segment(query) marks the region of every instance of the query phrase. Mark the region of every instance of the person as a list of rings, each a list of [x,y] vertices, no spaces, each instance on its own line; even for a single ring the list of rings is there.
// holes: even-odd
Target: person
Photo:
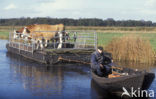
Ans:
[[[98,47],[96,51],[92,53],[91,58],[91,68],[93,72],[94,72],[99,76],[104,77],[102,76],[107,77],[111,72],[111,66],[108,64],[111,64],[113,60],[112,59],[112,58],[107,56],[106,53],[103,52],[103,47],[99,46],[101,47]]]

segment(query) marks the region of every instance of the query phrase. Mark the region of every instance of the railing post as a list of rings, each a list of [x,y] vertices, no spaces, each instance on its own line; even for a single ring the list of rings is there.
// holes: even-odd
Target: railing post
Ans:
[[[20,52],[20,41],[19,43],[19,54]]]
[[[10,45],[10,33],[12,32],[9,32],[9,47]]]
[[[31,48],[32,46],[31,50],[32,54],[33,54],[33,34],[32,37],[30,44],[31,42]]]
[[[31,46],[32,44],[32,53],[33,55],[33,51],[34,47],[33,49],[34,44],[32,39],[31,43],[32,41]]]
[[[95,46],[94,44],[96,50],[97,46],[97,34],[94,30],[94,38]]]

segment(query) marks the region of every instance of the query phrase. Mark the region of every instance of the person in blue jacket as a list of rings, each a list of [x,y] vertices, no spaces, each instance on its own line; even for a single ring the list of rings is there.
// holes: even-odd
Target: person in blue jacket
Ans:
[[[103,52],[103,47],[99,46],[101,47],[98,47],[96,51],[92,53],[91,58],[91,67],[92,71],[98,75],[99,76],[104,77],[102,76],[107,77],[111,72],[111,65],[108,64],[111,64],[113,60],[112,59],[110,56],[109,58],[107,54],[106,56],[106,53]]]

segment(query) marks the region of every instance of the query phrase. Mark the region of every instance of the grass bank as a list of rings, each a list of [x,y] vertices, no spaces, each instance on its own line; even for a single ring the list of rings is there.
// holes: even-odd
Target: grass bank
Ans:
[[[9,37],[9,32],[1,31],[0,32],[0,39],[8,39]]]
[[[93,30],[97,32],[98,38],[98,45],[102,46],[106,46],[111,40],[112,42],[112,38],[117,37],[119,37],[131,34],[137,35],[143,38],[145,38],[149,40],[153,48],[156,49],[156,27],[105,27],[95,26],[97,27],[93,26],[66,26],[66,30]],[[14,28],[15,29],[17,30],[23,26],[0,26],[0,39],[8,39],[9,33],[11,30],[12,32]]]
[[[103,33],[99,32],[98,34],[97,32],[98,38],[98,45],[100,46],[104,46],[105,47],[109,42],[113,40],[113,38],[118,37],[120,37],[132,34],[135,35],[136,35],[150,41],[150,42],[152,46],[152,48],[156,50],[156,33],[117,33],[119,32],[113,33],[108,32],[110,33]]]
[[[100,31],[100,32],[107,31],[146,31],[147,32],[156,31],[156,27],[110,27],[96,26],[67,26],[66,29],[69,30],[96,30],[97,32]]]
[[[153,48],[156,49],[156,27],[105,27],[95,26],[97,27],[93,26],[66,26],[66,30],[95,30],[97,32],[98,38],[98,45],[106,46],[112,39],[112,38],[117,37],[126,36],[124,35],[134,34],[144,38],[149,39],[150,42]],[[3,39],[8,39],[9,33],[11,30],[12,32],[14,28],[15,29],[17,30],[23,26],[0,26],[0,38]]]
[[[132,34],[134,35],[129,38],[136,38],[135,36],[140,37],[143,39],[144,39],[148,40],[150,45],[151,45],[151,49],[156,50],[156,27],[102,27],[86,26],[66,26],[66,30],[93,30],[97,32],[98,40],[98,46],[101,46],[108,47],[109,44],[113,41],[118,42],[113,38],[120,38],[125,37]],[[9,35],[9,33],[11,30],[12,32],[14,28],[15,29],[17,30],[23,26],[13,26],[15,27],[9,26],[0,26],[0,39],[8,39]],[[121,43],[121,45],[125,43],[127,41],[123,42],[117,43],[119,44]],[[134,58],[133,62],[134,61],[135,61],[139,58]],[[131,41],[129,41],[129,43],[133,42],[134,44],[133,40]],[[145,61],[143,58],[141,61]],[[142,41],[142,43],[146,43],[144,42]],[[128,57],[132,57],[131,55]],[[149,47],[147,46],[146,46],[147,48]],[[123,51],[125,50],[123,49],[122,49]],[[137,53],[139,52],[138,50]],[[127,39],[129,40],[131,39]],[[142,47],[144,47],[143,45]],[[144,55],[143,53],[142,55]],[[118,56],[120,56],[119,54]],[[151,60],[153,60],[152,58]]]
[[[21,28],[23,26],[0,26],[0,39],[8,39],[9,37],[9,32],[13,31],[15,28],[16,30]]]

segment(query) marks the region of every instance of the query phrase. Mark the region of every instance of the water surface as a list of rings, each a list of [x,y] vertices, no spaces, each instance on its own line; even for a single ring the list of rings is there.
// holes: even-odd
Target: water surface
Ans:
[[[109,98],[107,97],[112,98],[110,97],[116,98],[112,95],[110,95],[106,92],[104,92],[91,80],[90,69],[88,66],[75,64],[62,64],[49,67],[45,66],[47,65],[37,63],[13,54],[8,54],[5,46],[7,42],[6,40],[0,40],[0,99],[63,99],[88,99]],[[125,64],[117,63],[120,65],[129,66],[132,68],[145,69],[156,73],[156,66],[150,65],[141,64],[137,65],[131,64]],[[156,93],[156,79],[155,79],[150,88],[151,90],[155,90]]]

